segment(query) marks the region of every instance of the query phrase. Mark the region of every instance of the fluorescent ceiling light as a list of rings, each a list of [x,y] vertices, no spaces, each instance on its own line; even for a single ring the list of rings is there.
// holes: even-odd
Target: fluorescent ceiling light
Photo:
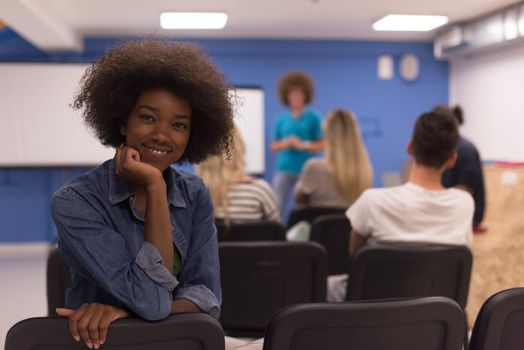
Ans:
[[[449,19],[445,16],[437,16],[415,15],[403,15],[391,14],[382,18],[373,24],[373,29],[376,31],[430,31],[447,23]]]
[[[163,12],[160,16],[161,27],[164,29],[221,29],[225,27],[228,18],[227,14],[223,13],[199,12]]]

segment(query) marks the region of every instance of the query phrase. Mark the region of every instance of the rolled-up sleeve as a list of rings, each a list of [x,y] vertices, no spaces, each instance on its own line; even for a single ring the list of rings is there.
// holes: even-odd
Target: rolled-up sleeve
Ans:
[[[218,247],[216,229],[213,220],[213,209],[208,190],[202,184],[202,189],[193,209],[193,219],[191,237],[187,257],[179,278],[179,286],[174,290],[173,299],[185,298],[190,300],[199,307],[202,312],[209,314],[217,319],[220,313],[221,295],[219,262],[218,255]]]
[[[165,268],[162,258],[157,248],[152,244],[146,241],[145,241],[142,246],[135,259],[136,262],[151,279],[169,291],[173,291],[178,283],[177,279]]]
[[[83,195],[68,187],[60,190],[53,195],[51,202],[51,211],[59,236],[60,253],[71,268],[106,292],[112,295],[124,305],[139,316],[147,320],[159,320],[168,316],[171,309],[172,296],[171,292],[178,284],[177,279],[163,266],[160,254],[154,246],[146,242],[135,256],[126,247],[126,241],[120,232],[115,231],[112,227],[110,218],[105,215],[104,210],[96,200]]]

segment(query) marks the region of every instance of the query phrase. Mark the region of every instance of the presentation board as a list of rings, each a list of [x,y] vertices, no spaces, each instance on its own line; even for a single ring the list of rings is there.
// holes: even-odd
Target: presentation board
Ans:
[[[0,64],[0,104],[1,108],[0,147],[0,167],[32,167],[95,166],[114,156],[114,149],[103,147],[84,124],[80,111],[75,111],[70,107],[82,76],[87,66],[80,64],[44,64],[24,63],[12,64]],[[264,173],[264,96],[262,90],[254,88],[236,88],[237,97],[235,105],[235,117],[236,123],[246,141],[247,155],[247,170],[251,173]]]
[[[246,148],[246,169],[249,174],[263,174],[265,170],[265,156],[264,137],[265,133],[264,124],[264,94],[263,90],[256,88],[235,88],[237,98],[232,99],[235,101],[235,123],[243,138]]]

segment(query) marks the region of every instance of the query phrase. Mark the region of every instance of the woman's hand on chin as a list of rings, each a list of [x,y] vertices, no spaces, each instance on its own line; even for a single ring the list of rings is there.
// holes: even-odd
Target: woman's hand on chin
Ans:
[[[140,161],[140,155],[137,150],[129,146],[124,146],[116,149],[115,158],[115,167],[116,175],[121,178],[130,183],[141,186],[145,188],[158,183],[159,181],[163,181],[163,176],[161,171],[152,165]]]

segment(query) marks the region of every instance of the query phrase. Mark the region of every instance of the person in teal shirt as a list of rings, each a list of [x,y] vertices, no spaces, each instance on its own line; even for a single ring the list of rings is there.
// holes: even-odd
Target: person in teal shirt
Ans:
[[[278,94],[281,102],[290,109],[278,116],[271,146],[274,152],[278,152],[276,170],[273,177],[273,186],[283,219],[287,217],[289,198],[305,162],[323,149],[321,120],[319,115],[306,107],[311,103],[314,95],[314,85],[312,79],[306,74],[302,72],[289,72],[281,78],[278,88]]]

